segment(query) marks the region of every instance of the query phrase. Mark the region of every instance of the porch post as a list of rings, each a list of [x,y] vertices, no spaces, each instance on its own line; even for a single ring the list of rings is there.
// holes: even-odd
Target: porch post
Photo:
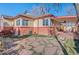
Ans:
[[[18,28],[18,33],[20,36],[24,34],[21,34],[20,30],[22,26],[22,18],[20,18],[20,26]]]
[[[20,26],[22,26],[22,19],[20,17]]]

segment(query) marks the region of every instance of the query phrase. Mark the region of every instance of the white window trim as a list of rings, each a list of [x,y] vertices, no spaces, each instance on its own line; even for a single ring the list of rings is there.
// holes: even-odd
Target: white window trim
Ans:
[[[48,25],[47,26],[51,26],[51,19],[50,18],[45,18],[45,19],[48,19]],[[46,26],[46,25],[42,25],[42,26]],[[42,22],[43,22],[43,21]],[[43,23],[42,23],[43,24]]]

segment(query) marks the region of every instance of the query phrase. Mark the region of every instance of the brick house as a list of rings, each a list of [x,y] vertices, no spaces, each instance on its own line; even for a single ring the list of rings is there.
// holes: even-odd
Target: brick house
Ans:
[[[54,16],[49,14],[45,15],[37,17],[33,18],[35,17],[32,17],[24,15],[20,15],[21,18],[17,18],[15,21],[16,25],[15,23],[15,27],[14,28],[19,31],[20,35],[30,34],[34,34],[45,35],[49,35],[49,27],[53,25],[52,24],[51,19],[55,17]],[[16,23],[18,23],[19,21],[19,24]],[[44,31],[43,32],[43,30],[44,30]],[[17,31],[16,30],[16,32],[17,32]]]
[[[2,31],[4,29],[11,30],[12,28],[15,32],[15,35],[20,35],[33,34],[45,35],[49,35],[55,33],[56,27],[58,26],[59,28],[59,24],[65,22],[63,21],[67,22],[63,24],[67,24],[66,25],[71,23],[70,27],[71,26],[74,26],[73,23],[75,24],[77,19],[76,16],[64,16],[56,17],[50,14],[46,14],[46,15],[39,16],[37,17],[33,17],[29,15],[18,15],[14,17],[10,16],[2,16],[0,19],[0,31]]]

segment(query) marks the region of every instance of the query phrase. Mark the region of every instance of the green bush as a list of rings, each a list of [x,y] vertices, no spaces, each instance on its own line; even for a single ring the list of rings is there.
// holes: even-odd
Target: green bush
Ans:
[[[72,55],[77,54],[76,50],[73,48],[75,48],[75,44],[74,40],[70,39],[65,39],[64,44],[63,42],[64,46],[64,47],[69,55]]]

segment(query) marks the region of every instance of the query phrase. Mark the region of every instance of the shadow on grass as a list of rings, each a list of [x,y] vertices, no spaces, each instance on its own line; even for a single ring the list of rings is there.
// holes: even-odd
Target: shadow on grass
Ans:
[[[50,37],[47,35],[42,35],[34,34],[31,36],[38,37]]]
[[[24,35],[22,36],[15,36],[10,38],[26,38],[32,35]]]
[[[16,38],[18,39],[21,38],[26,38],[32,35],[25,35],[21,36],[17,35],[19,36],[4,36],[1,38],[14,38],[12,39]]]

